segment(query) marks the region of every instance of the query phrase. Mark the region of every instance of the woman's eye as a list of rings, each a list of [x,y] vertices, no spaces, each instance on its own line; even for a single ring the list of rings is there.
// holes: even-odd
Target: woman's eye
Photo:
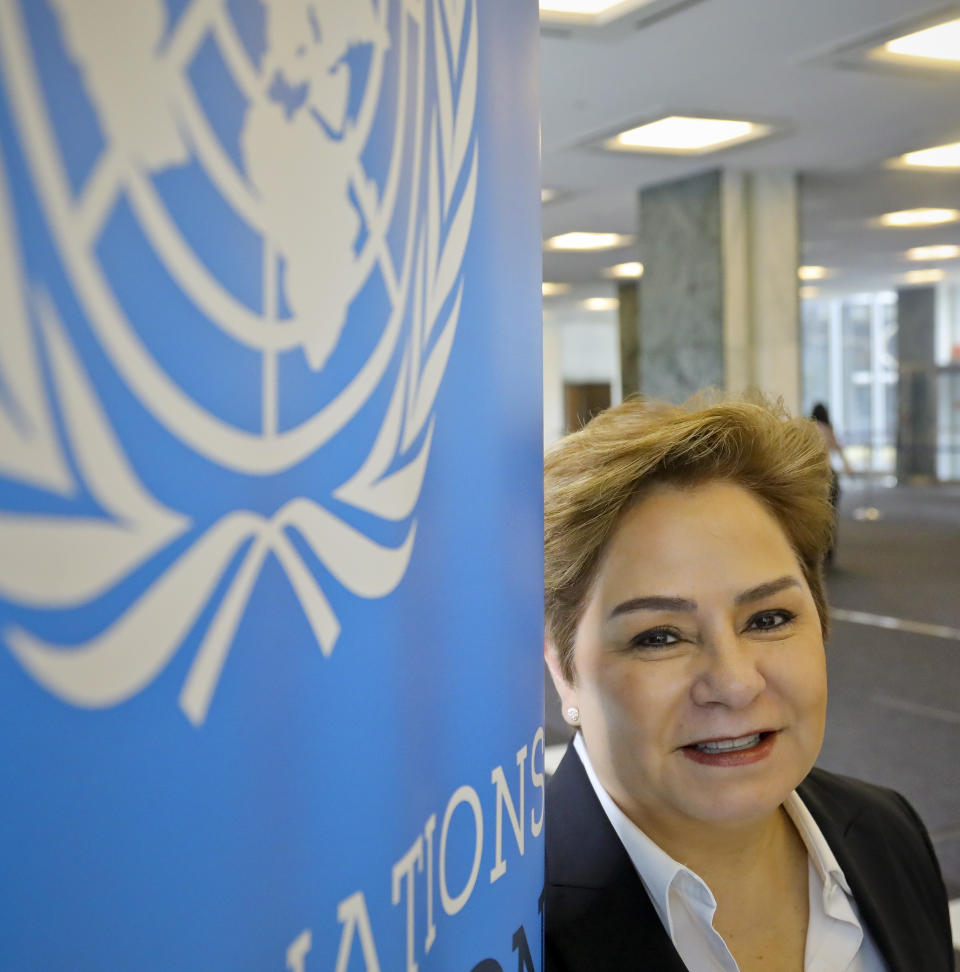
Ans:
[[[778,609],[776,610],[765,611],[753,616],[748,623],[748,628],[763,631],[776,629],[786,624],[795,619],[796,615],[792,612]]]
[[[634,637],[631,641],[631,646],[642,648],[654,648],[670,646],[678,642],[679,638],[675,632],[669,629],[658,628],[646,631]]]

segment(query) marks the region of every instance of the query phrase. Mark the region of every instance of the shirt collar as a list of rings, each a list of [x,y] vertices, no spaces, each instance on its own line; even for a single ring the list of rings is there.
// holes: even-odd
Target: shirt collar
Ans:
[[[847,895],[853,895],[840,865],[812,816],[797,793],[793,791],[787,798],[783,805],[805,845],[811,862],[826,890],[833,884],[839,885]]]
[[[806,951],[806,968],[819,968],[823,957],[828,955],[835,968],[880,969],[886,967],[877,953],[875,943],[867,934],[860,920],[849,884],[836,858],[815,821],[795,790],[784,802],[784,806],[807,849],[809,876],[809,916]],[[858,955],[861,961],[851,966]],[[861,946],[867,950],[861,953]]]

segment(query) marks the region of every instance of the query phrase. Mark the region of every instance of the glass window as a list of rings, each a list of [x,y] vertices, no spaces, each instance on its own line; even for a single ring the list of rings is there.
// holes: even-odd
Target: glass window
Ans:
[[[844,301],[841,318],[842,338],[843,427],[837,431],[847,446],[869,446],[872,442],[873,434],[871,390],[873,385],[871,328],[872,306],[865,302]]]
[[[825,301],[815,300],[803,300],[802,305],[802,408],[804,415],[809,415],[816,402],[830,403],[829,303]]]
[[[954,365],[942,368],[937,378],[938,396],[937,477],[946,480],[960,480],[960,367]]]
[[[892,291],[827,300],[805,300],[802,304],[802,327],[803,411],[809,415],[814,403],[821,401],[827,405],[837,434],[854,469],[884,473],[894,470],[897,415],[898,362],[896,296]]]
[[[895,443],[898,418],[898,332],[896,299],[891,299],[881,304],[879,316],[881,331],[879,344],[881,348],[880,359],[877,363],[877,380],[881,383],[883,396],[883,405],[882,428],[877,431],[882,433],[882,446],[890,451],[889,471],[893,471],[894,463],[893,450]]]

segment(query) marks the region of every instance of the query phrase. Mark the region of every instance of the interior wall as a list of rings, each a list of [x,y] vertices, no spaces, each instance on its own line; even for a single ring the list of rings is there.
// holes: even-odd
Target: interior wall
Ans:
[[[567,383],[609,383],[611,387],[611,404],[618,404],[622,398],[619,341],[619,326],[616,312],[572,310],[568,312],[546,312],[544,316],[544,361],[543,365],[544,413],[544,446],[548,445],[564,434],[563,386]]]

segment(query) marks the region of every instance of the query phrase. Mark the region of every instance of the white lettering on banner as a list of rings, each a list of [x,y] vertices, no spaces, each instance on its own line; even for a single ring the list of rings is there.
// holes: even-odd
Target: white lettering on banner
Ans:
[[[429,953],[436,938],[436,925],[434,920],[433,897],[433,836],[436,825],[436,815],[432,814],[428,819],[424,830],[427,846],[427,931],[424,945],[425,953]]]
[[[292,972],[306,972],[305,963],[305,958],[312,946],[312,934],[309,929],[302,932],[291,944],[288,948],[286,954],[286,968]]]
[[[337,907],[337,920],[343,927],[340,945],[336,961],[335,972],[348,972],[349,964],[355,932],[359,934],[366,972],[380,972],[380,966],[375,946],[371,924],[363,893],[358,891],[342,901]]]
[[[434,901],[437,882],[444,912],[452,918],[465,908],[475,890],[483,854],[485,826],[480,794],[471,786],[465,784],[458,787],[449,798],[442,817],[438,854],[434,854],[434,840],[438,819],[436,812],[429,816],[422,831],[391,869],[391,902],[398,906],[406,895],[406,905],[403,922],[406,972],[419,972],[415,941],[417,875],[426,872],[426,934],[423,944],[424,955],[430,952],[438,937]],[[530,836],[536,839],[542,832],[544,817],[544,728],[538,727],[529,749],[526,744],[515,753],[515,763],[519,771],[517,801],[511,791],[502,764],[493,769],[490,778],[493,785],[492,812],[495,820],[494,865],[490,873],[491,885],[507,871],[507,861],[503,852],[503,810],[507,812],[520,856],[525,854],[525,826],[526,808],[525,791],[527,758],[529,753],[529,774],[533,788],[540,791],[540,806],[529,811]],[[338,904],[337,920],[342,927],[335,972],[348,972],[355,938],[359,937],[366,972],[381,972],[371,921],[363,892],[356,891]],[[447,878],[447,842],[457,809],[464,804],[473,812],[474,852],[470,872],[459,894],[451,895]],[[311,931],[306,930],[287,948],[287,966],[290,972],[307,972],[305,958],[312,945]],[[467,821],[470,815],[460,814],[458,820]]]
[[[407,972],[417,972],[419,967],[414,957],[414,942],[413,938],[415,898],[414,877],[414,866],[419,871],[423,871],[423,837],[419,835],[411,848],[394,866],[392,872],[392,904],[397,905],[401,898],[401,880],[406,876],[407,904],[406,927],[406,964]]]
[[[493,883],[506,872],[506,863],[502,856],[503,808],[506,804],[511,824],[521,857],[524,853],[524,790],[525,778],[524,771],[527,754],[527,746],[525,745],[516,753],[516,763],[519,768],[519,799],[520,807],[518,815],[508,786],[502,766],[495,767],[491,775],[491,781],[496,787],[496,818],[495,865],[490,874],[490,883]]]
[[[439,868],[441,899],[444,909],[448,915],[455,915],[465,906],[473,891],[479,872],[483,843],[483,817],[479,796],[473,788],[464,784],[456,790],[449,802],[445,811],[441,830]],[[475,828],[475,842],[474,857],[469,877],[460,894],[453,898],[449,893],[446,875],[446,847],[449,828],[454,810],[462,803],[467,803],[473,811]]]
[[[535,819],[534,810],[531,809],[530,817],[531,821],[531,834],[534,838],[538,837],[542,830],[544,815],[544,783],[545,777],[543,772],[538,772],[535,767],[537,747],[539,743],[541,754],[541,763],[544,758],[545,733],[543,727],[539,727],[535,734],[532,746],[530,768],[533,786],[541,791],[541,799],[539,819]]]

